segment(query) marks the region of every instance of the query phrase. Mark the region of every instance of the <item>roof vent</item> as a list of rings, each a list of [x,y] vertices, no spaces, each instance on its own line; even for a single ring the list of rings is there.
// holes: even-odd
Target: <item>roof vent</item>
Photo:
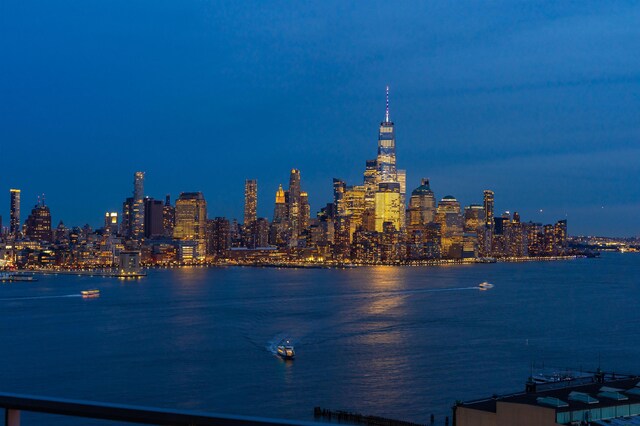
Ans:
[[[551,397],[538,397],[537,399],[537,403],[541,405],[545,405],[556,408],[568,407],[569,405],[568,403],[561,400],[557,398]]]
[[[581,402],[588,404],[596,404],[600,401],[599,400],[593,397],[592,397],[588,394],[580,392],[572,391],[569,395],[568,399],[572,401],[576,401]]]

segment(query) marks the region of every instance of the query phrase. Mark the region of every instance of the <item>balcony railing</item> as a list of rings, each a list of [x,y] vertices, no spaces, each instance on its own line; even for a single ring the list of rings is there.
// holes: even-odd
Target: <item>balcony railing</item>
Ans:
[[[5,426],[20,426],[21,412],[32,412],[75,417],[106,420],[140,424],[182,426],[203,426],[207,425],[228,426],[244,426],[248,425],[269,426],[291,425],[318,426],[319,423],[268,418],[219,414],[180,410],[175,410],[77,400],[55,398],[7,393],[0,393],[0,408],[5,408]]]

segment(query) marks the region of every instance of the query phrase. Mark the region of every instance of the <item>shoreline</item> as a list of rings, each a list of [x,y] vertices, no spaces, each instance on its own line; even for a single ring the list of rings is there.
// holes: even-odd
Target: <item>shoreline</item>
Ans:
[[[469,265],[480,265],[502,263],[545,262],[574,260],[580,258],[586,258],[586,256],[572,255],[568,256],[527,257],[484,259],[480,258],[466,259],[446,259],[400,262],[363,263],[359,262],[322,262],[229,262],[207,262],[191,264],[154,265],[144,266],[142,272],[134,274],[124,274],[109,268],[84,268],[80,269],[62,268],[58,269],[48,268],[21,269],[11,272],[20,273],[27,273],[49,275],[69,275],[103,277],[127,279],[140,279],[146,276],[146,270],[159,269],[191,268],[244,267],[290,269],[348,269],[364,267],[387,266],[403,266],[426,267]]]

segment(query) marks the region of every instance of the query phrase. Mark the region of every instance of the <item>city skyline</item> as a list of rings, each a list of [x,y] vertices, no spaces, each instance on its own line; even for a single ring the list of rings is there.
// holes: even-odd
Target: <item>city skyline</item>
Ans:
[[[3,44],[6,63],[0,81],[0,134],[4,160],[0,188],[21,188],[23,207],[35,206],[37,194],[45,193],[56,222],[99,224],[103,210],[118,210],[133,171],[147,171],[147,193],[156,197],[188,191],[203,191],[215,215],[242,218],[243,181],[255,177],[260,183],[259,198],[267,199],[293,168],[302,170],[314,212],[331,196],[331,179],[336,176],[349,182],[357,181],[362,157],[370,151],[384,100],[381,88],[390,84],[399,150],[398,161],[406,171],[409,188],[427,176],[437,196],[451,195],[472,203],[485,188],[492,188],[498,195],[497,211],[515,207],[526,217],[544,222],[567,217],[576,234],[639,235],[640,189],[634,183],[640,175],[637,120],[640,62],[635,54],[640,6],[625,2],[538,3],[528,8],[506,1],[491,5],[420,3],[348,5],[339,2],[278,7],[261,4],[201,3],[118,5],[122,13],[105,16],[101,8],[64,1],[53,5],[38,0],[28,5],[10,1],[3,10]],[[2,202],[0,214],[8,218],[7,206]],[[261,206],[257,215],[270,216]]]

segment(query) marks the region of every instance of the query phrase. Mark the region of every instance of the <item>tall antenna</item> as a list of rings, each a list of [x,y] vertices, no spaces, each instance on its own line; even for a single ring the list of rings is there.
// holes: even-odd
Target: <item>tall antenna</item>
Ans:
[[[386,109],[385,118],[385,122],[389,122],[389,87],[387,84],[386,89]]]

